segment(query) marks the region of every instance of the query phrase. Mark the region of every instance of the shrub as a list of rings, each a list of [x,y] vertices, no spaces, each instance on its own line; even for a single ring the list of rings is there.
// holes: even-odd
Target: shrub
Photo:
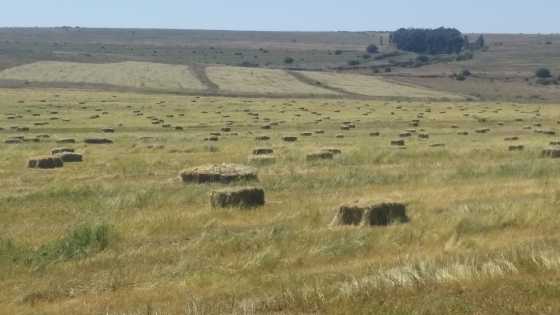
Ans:
[[[291,57],[287,57],[284,59],[284,63],[289,64],[293,64],[295,60],[293,60],[295,59]]]
[[[77,228],[60,239],[52,241],[36,249],[18,245],[11,240],[6,240],[0,239],[0,262],[5,261],[9,261],[15,263],[24,263],[30,265],[43,266],[52,262],[81,258],[104,250],[108,247],[110,240],[110,235],[109,226],[103,224],[94,226],[84,225]]]
[[[455,75],[455,79],[458,81],[464,81],[466,80],[466,76],[462,73],[457,74]]]
[[[473,53],[468,51],[462,54],[457,55],[456,60],[457,61],[463,61],[470,60],[474,58],[474,54]]]
[[[360,61],[358,60],[350,60],[349,62],[348,60],[348,65],[352,66],[356,66],[360,64]]]
[[[335,55],[342,55],[343,53],[343,51],[341,50],[335,50]]]
[[[543,79],[552,77],[551,71],[549,69],[545,68],[539,68],[536,72],[535,74],[537,78],[539,78]]]
[[[95,252],[103,251],[109,245],[109,227],[106,225],[98,225],[93,227],[85,225],[77,228],[65,236],[61,239],[53,241],[39,248],[35,254],[31,257],[31,262],[36,263],[55,261],[60,259],[65,260],[82,257]]]
[[[417,61],[422,63],[426,63],[430,61],[430,58],[428,56],[424,55],[419,55],[416,59]]]
[[[370,54],[377,54],[379,52],[379,48],[374,44],[370,44],[372,45],[367,46],[366,51]]]
[[[462,75],[466,77],[470,76],[473,74],[469,71],[471,70],[466,69],[462,71]]]

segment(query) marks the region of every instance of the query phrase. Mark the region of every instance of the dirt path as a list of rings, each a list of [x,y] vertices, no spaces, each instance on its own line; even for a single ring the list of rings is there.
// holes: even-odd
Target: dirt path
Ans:
[[[206,70],[207,65],[198,64],[194,64],[189,66],[189,68],[191,72],[206,88],[208,93],[217,93],[220,89],[218,85],[211,80],[208,76]]]
[[[305,84],[310,85],[341,94],[346,96],[359,97],[364,97],[365,95],[350,92],[341,88],[332,87],[322,82],[313,79],[306,76],[302,73],[297,71],[288,70],[286,72],[297,80]]]

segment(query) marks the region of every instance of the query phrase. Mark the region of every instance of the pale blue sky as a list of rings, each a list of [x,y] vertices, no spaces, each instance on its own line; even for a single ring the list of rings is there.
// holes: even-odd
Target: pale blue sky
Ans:
[[[267,30],[298,30],[307,31],[330,30],[393,30],[402,26],[428,27],[445,26],[455,26],[465,32],[560,33],[560,0],[379,0],[340,1],[326,0],[159,0],[4,0],[0,12],[0,26],[47,26],[126,27],[200,29]]]

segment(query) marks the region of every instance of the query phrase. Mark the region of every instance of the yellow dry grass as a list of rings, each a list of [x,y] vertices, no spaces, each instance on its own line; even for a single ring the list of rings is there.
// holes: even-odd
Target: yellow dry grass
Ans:
[[[118,86],[140,88],[201,90],[205,88],[190,71],[189,66],[160,64],[144,62],[127,62],[103,64],[78,63],[66,62],[42,61],[5,70],[0,73],[0,79],[21,80],[36,82],[66,82],[75,83],[106,84]]]
[[[0,314],[449,314],[560,314],[560,256],[559,243],[560,165],[557,159],[543,158],[539,152],[556,138],[525,128],[558,130],[559,107],[553,105],[468,102],[382,101],[315,99],[303,100],[206,97],[30,89],[0,90],[0,140],[19,135],[30,138],[49,134],[39,142],[0,145]],[[273,147],[277,163],[259,166],[259,183],[266,191],[267,205],[252,211],[210,209],[208,193],[224,185],[185,185],[177,178],[180,170],[210,163],[247,163],[247,157],[255,146]],[[411,222],[387,227],[359,228],[329,228],[335,206],[358,199],[405,201]],[[84,161],[53,170],[26,169],[26,158],[49,153],[58,138],[75,138],[79,143],[67,145],[84,154]],[[83,225],[95,227],[103,223],[109,228],[107,245],[100,250],[72,232]],[[416,132],[430,133],[430,139],[408,138],[405,150],[388,145],[415,119],[421,120]],[[332,161],[306,162],[305,154],[323,147],[339,147],[343,152]],[[87,145],[80,140],[91,135],[113,138],[113,145]],[[318,129],[325,131],[289,144],[280,137]],[[519,136],[517,143],[527,146],[523,152],[510,152],[505,137]],[[215,132],[222,132],[219,141],[210,143],[202,139]],[[340,131],[342,122],[355,122],[356,129]],[[115,134],[100,134],[101,127],[115,127]],[[487,135],[472,132],[482,126],[492,129]],[[255,141],[256,134],[271,136],[269,142]],[[14,131],[15,126],[30,126],[30,132]],[[269,130],[260,129],[266,122],[278,122]],[[220,131],[232,121],[232,132]],[[459,130],[471,131],[468,136],[456,135]],[[154,118],[171,125],[152,124]],[[373,131],[381,132],[376,138],[369,135]],[[446,147],[431,147],[435,143],[443,143]]]
[[[337,93],[318,87],[313,86],[299,81],[287,73],[283,70],[254,68],[231,67],[225,66],[212,66],[207,68],[208,77],[219,86],[221,90],[233,93],[277,94],[336,95]]]
[[[441,92],[424,88],[401,84],[394,83],[386,81],[378,77],[363,75],[326,72],[312,72],[308,71],[302,73],[307,77],[332,87],[339,88],[349,92],[368,96],[387,97],[402,97],[425,98],[450,98],[457,99],[458,97],[449,93]]]

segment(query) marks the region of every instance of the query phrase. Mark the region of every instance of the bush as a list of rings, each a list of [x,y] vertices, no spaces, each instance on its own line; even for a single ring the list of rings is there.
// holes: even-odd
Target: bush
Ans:
[[[370,59],[371,57],[371,55],[367,54],[362,55],[362,58],[365,59]]]
[[[424,55],[419,55],[416,59],[417,61],[422,63],[426,63],[430,61],[430,58],[428,56]]]
[[[80,258],[100,252],[107,248],[111,239],[110,227],[106,225],[97,225],[93,226],[87,225],[83,225],[70,232],[60,239],[51,241],[37,249],[31,248],[24,246],[20,246],[12,241],[0,239],[0,262],[7,261],[14,263],[24,263],[28,265],[41,266],[54,262]]]
[[[391,67],[387,67],[386,69],[385,67],[385,72],[388,73],[392,72],[392,68]]]
[[[358,60],[350,60],[349,62],[348,60],[348,65],[352,66],[356,66],[360,64],[360,61]]]
[[[455,79],[458,81],[464,81],[466,80],[466,76],[462,73],[457,74],[455,75]]]
[[[109,240],[109,229],[107,225],[99,225],[92,227],[87,225],[79,227],[61,239],[52,242],[43,246],[35,253],[36,259],[51,261],[60,259],[64,260],[81,257],[93,252],[103,251],[108,246]]]
[[[473,74],[469,71],[471,70],[466,69],[462,71],[462,75],[465,77],[471,76]]]
[[[541,68],[537,70],[535,74],[537,78],[545,79],[548,78],[552,77],[552,74],[550,70],[546,68]]]
[[[465,53],[457,55],[456,60],[457,61],[463,61],[470,60],[474,58],[474,54],[471,52],[465,52]]]
[[[367,46],[366,51],[370,54],[377,54],[379,52],[379,48],[374,44],[370,44],[372,45]]]
[[[295,60],[293,60],[295,59],[291,57],[287,57],[284,59],[284,63],[287,64],[293,64]]]
[[[342,55],[343,53],[343,51],[341,50],[335,50],[335,55]]]

